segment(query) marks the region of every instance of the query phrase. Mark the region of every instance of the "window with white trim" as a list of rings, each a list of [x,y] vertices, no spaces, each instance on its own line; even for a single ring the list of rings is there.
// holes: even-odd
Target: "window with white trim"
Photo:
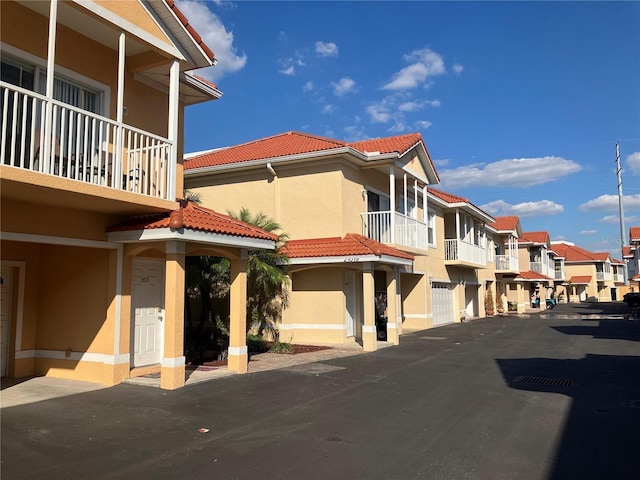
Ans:
[[[435,247],[436,245],[436,214],[434,209],[428,209],[427,219],[428,245]]]

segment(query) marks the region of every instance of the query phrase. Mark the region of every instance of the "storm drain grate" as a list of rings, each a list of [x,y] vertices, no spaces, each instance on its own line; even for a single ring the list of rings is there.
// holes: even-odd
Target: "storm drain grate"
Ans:
[[[542,377],[528,376],[520,376],[514,379],[514,383],[522,383],[526,384],[543,386],[566,387],[570,387],[574,385],[574,381],[567,379],[562,379]]]

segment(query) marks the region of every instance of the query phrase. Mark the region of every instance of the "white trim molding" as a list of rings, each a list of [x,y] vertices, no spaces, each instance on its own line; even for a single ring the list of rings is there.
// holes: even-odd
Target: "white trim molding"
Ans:
[[[130,364],[130,354],[111,355],[98,353],[84,352],[70,352],[55,350],[35,349],[29,350],[21,350],[15,352],[15,359],[20,359],[39,358],[55,360],[65,360],[105,364],[109,365]]]
[[[229,346],[228,349],[228,355],[231,356],[242,356],[247,355],[248,351],[248,350],[247,346]]]
[[[369,325],[363,325],[362,328],[363,333],[376,333],[376,327],[374,324],[373,326]]]
[[[182,357],[163,357],[161,361],[161,366],[163,367],[174,368],[181,367],[186,365],[186,360],[184,356],[180,356]]]

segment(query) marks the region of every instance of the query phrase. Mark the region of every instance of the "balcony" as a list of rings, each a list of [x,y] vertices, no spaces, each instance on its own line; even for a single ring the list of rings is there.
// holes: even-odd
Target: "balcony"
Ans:
[[[423,250],[427,250],[427,225],[417,220],[398,213],[393,213],[393,227],[392,224],[392,212],[388,211],[380,212],[367,212],[361,214],[363,221],[363,235],[382,243],[389,244],[393,244]]]
[[[599,281],[608,281],[612,280],[613,277],[611,273],[609,272],[605,272],[597,271],[596,274],[596,280]]]
[[[466,242],[462,240],[450,239],[445,239],[445,263],[449,265],[462,265],[480,268],[485,268],[487,263],[486,258],[487,258],[486,249],[480,246]]]
[[[557,280],[565,280],[565,273],[564,269],[562,270],[555,270],[555,274],[554,279]]]
[[[519,273],[519,261],[517,256],[505,255],[496,255],[496,264],[495,268],[496,272],[502,272]]]
[[[25,170],[116,190],[135,193],[159,199],[175,200],[175,166],[170,162],[173,144],[167,139],[46,97],[0,81],[1,135],[2,140],[0,154],[3,164]]]
[[[616,273],[614,274],[613,275],[613,281],[616,283],[625,283],[625,275],[621,273]]]
[[[530,262],[530,271],[533,271],[551,278],[555,278],[555,266],[542,262]]]

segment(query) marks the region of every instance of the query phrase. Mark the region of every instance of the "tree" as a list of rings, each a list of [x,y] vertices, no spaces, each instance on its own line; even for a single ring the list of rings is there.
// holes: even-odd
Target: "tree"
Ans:
[[[230,217],[260,228],[270,233],[279,235],[274,250],[257,250],[248,252],[247,267],[247,326],[256,330],[260,334],[271,336],[275,339],[275,321],[279,316],[282,309],[288,307],[288,288],[289,280],[283,268],[289,261],[289,257],[281,252],[281,248],[287,241],[288,235],[282,232],[281,225],[261,212],[253,215],[244,206],[238,214],[228,211],[227,213]]]

